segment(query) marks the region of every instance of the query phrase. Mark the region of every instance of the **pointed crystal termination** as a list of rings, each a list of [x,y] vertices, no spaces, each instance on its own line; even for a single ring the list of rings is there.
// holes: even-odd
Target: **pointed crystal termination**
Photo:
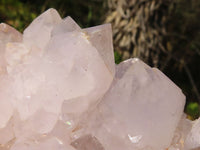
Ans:
[[[110,32],[112,29],[110,24],[104,24],[106,25],[102,25],[94,27],[84,29],[83,31],[85,31],[88,36],[88,37],[92,44],[98,51],[102,57],[106,65],[114,77],[115,73],[115,69],[114,58],[112,37],[112,33]]]
[[[181,117],[185,103],[185,97],[179,88],[162,73],[158,70],[154,68],[151,68],[138,59],[131,59],[122,63],[117,66],[116,77],[115,81],[107,93],[93,113],[92,119],[87,128],[87,134],[90,134],[96,137],[106,150],[119,150],[124,149],[128,150],[137,149],[144,149],[151,148],[154,150],[158,150],[165,149],[169,147],[175,130]]]
[[[54,36],[58,34],[61,34],[69,32],[77,31],[81,31],[81,29],[75,21],[69,16],[67,17],[60,22],[59,24],[54,27],[51,33],[51,36]]]
[[[21,42],[22,40],[22,34],[16,30],[12,27],[4,23],[0,23],[0,39],[1,43],[6,42],[4,43],[9,42]]]
[[[59,24],[62,20],[60,16],[56,10],[54,9],[49,9],[38,17],[24,30],[23,37],[23,41],[25,45],[29,48],[35,47],[39,48],[43,50],[47,44],[50,39],[50,35],[53,27],[57,24]]]

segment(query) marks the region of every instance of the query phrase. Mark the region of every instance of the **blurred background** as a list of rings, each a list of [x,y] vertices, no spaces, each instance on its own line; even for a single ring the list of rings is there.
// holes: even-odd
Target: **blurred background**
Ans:
[[[200,0],[89,0],[85,1],[81,0],[12,0],[0,0],[0,22],[4,22],[14,27],[22,32],[37,16],[49,8],[56,8],[62,17],[70,16],[83,28],[106,23],[111,23],[113,30],[113,36],[115,55],[115,60],[117,64],[126,59],[133,57],[138,57],[153,67],[157,67],[162,71],[182,89],[187,98],[187,103],[185,109],[185,111],[190,119],[195,119],[199,117],[200,113],[200,61]]]

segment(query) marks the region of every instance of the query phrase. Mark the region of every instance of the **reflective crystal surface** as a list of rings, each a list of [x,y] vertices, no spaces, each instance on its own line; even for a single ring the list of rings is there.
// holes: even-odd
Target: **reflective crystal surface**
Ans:
[[[177,125],[182,115],[185,102],[185,97],[179,88],[162,73],[157,69],[151,68],[138,59],[131,59],[122,63],[117,66],[116,76],[115,80],[97,108],[94,111],[91,117],[91,121],[87,130],[87,134],[89,133],[96,137],[105,147],[105,149],[112,150],[119,150],[124,149],[128,150],[137,149],[145,149],[148,147],[154,150],[159,150],[168,148],[171,142]]]

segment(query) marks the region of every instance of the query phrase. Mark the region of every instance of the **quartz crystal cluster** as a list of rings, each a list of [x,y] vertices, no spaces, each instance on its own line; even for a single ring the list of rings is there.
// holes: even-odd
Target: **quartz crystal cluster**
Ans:
[[[116,66],[114,62],[111,25],[107,24],[89,28],[81,29],[71,17],[61,18],[55,9],[49,9],[34,20],[25,30],[22,34],[17,31],[8,25],[3,23],[0,24],[0,150],[195,150],[200,149],[200,120],[192,121],[187,120],[183,112],[185,101],[185,97],[177,86],[165,76],[162,72],[155,68],[150,67],[137,58],[127,60]]]

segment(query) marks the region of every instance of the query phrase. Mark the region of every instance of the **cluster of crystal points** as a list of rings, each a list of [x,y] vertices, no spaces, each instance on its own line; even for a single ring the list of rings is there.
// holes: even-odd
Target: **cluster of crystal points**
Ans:
[[[115,66],[112,43],[112,33],[110,24],[102,25],[90,28],[82,29],[69,17],[61,19],[57,11],[53,9],[49,9],[33,21],[25,30],[23,35],[11,27],[3,23],[0,26],[0,150],[189,150],[200,149],[200,119],[193,122],[186,119],[183,110],[185,103],[185,98],[180,89],[161,72],[158,69],[150,67],[138,59],[130,59]]]

